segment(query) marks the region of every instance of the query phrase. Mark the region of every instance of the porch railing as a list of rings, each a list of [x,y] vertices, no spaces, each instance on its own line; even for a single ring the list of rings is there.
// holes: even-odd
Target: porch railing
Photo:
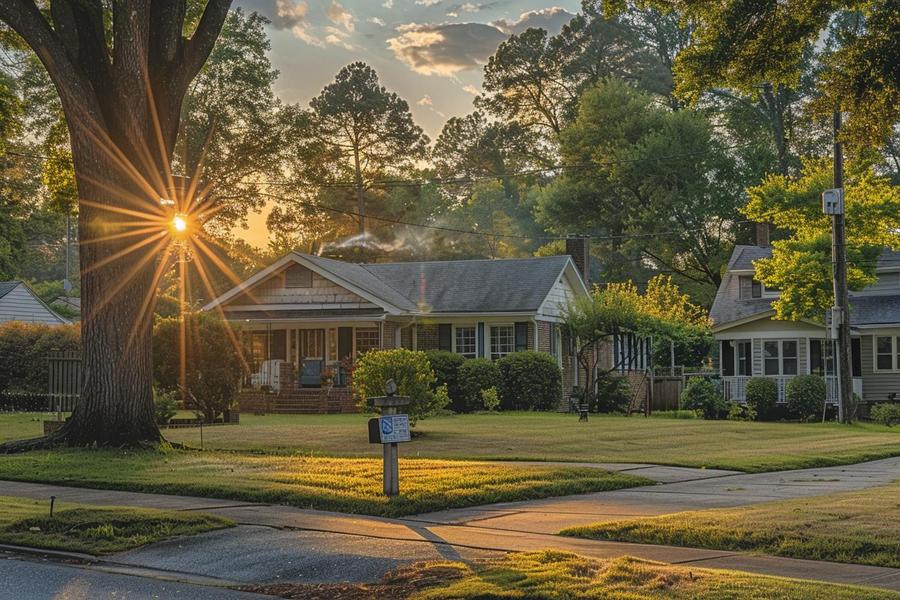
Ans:
[[[724,376],[723,381],[723,392],[726,400],[742,402],[746,400],[746,386],[751,376]],[[826,388],[826,402],[831,403],[837,403],[838,397],[837,376],[825,376]],[[764,376],[776,381],[778,393],[778,402],[785,402],[785,394],[788,382],[795,376]],[[853,378],[853,391],[862,397],[862,378]]]

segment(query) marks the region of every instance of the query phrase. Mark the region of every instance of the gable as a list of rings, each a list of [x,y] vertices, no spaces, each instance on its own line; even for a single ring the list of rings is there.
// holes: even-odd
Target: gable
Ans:
[[[300,264],[289,264],[284,268],[248,288],[222,305],[227,310],[237,307],[295,304],[300,308],[310,304],[321,308],[329,306],[349,308],[373,307],[372,303],[346,288]]]
[[[570,280],[570,275],[567,268],[559,276],[548,293],[538,312],[541,317],[549,317],[551,320],[562,319],[566,308],[574,301],[579,294],[577,290]]]
[[[42,323],[52,325],[65,324],[69,322],[51,310],[23,284],[19,283],[18,285],[11,286],[8,290],[0,299],[0,322],[19,321],[30,323]]]

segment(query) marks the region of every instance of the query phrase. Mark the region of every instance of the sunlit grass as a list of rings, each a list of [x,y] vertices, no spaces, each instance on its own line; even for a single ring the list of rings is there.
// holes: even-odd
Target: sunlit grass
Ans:
[[[511,599],[534,600],[639,600],[647,599],[692,600],[878,600],[898,599],[900,594],[886,590],[749,574],[741,572],[674,566],[627,557],[604,560],[595,560],[560,551],[545,550],[538,552],[512,554],[503,558],[469,564],[448,561],[416,564],[390,572],[378,583],[363,585],[338,584],[309,586],[285,584],[267,585],[245,589],[275,593],[287,598],[329,597],[352,598],[406,598],[410,600],[490,600]]]
[[[624,488],[649,483],[646,479],[597,469],[431,460],[400,460],[400,496],[389,500],[382,494],[382,461],[378,459],[245,454],[216,452],[172,451],[168,452],[60,449],[7,456],[0,463],[0,479],[50,483],[106,489],[115,489],[213,497],[295,505],[299,507],[378,515],[396,516],[449,508]]]
[[[53,517],[49,514],[50,502],[0,496],[0,543],[94,554],[107,554],[126,550],[171,537],[189,535],[235,525],[231,520],[195,512],[183,512],[117,507],[101,507],[67,503],[55,503]]]
[[[900,482],[890,485],[863,490],[799,499],[766,503],[735,509],[717,509],[679,513],[657,517],[613,521],[568,529],[561,533],[567,535],[586,538],[755,552],[799,558],[855,563],[900,568]]]

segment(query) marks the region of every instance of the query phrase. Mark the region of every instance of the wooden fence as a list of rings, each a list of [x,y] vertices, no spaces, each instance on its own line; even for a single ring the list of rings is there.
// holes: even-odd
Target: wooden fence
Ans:
[[[72,411],[80,396],[82,380],[81,375],[81,355],[79,351],[67,351],[48,354],[49,372],[48,389],[50,401],[49,410],[54,410],[59,413]]]

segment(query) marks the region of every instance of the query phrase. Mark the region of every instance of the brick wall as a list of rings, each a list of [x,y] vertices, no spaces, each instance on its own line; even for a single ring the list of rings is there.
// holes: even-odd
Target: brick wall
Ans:
[[[435,350],[439,349],[439,329],[438,324],[419,324],[417,327],[417,349],[421,351],[430,350]]]

